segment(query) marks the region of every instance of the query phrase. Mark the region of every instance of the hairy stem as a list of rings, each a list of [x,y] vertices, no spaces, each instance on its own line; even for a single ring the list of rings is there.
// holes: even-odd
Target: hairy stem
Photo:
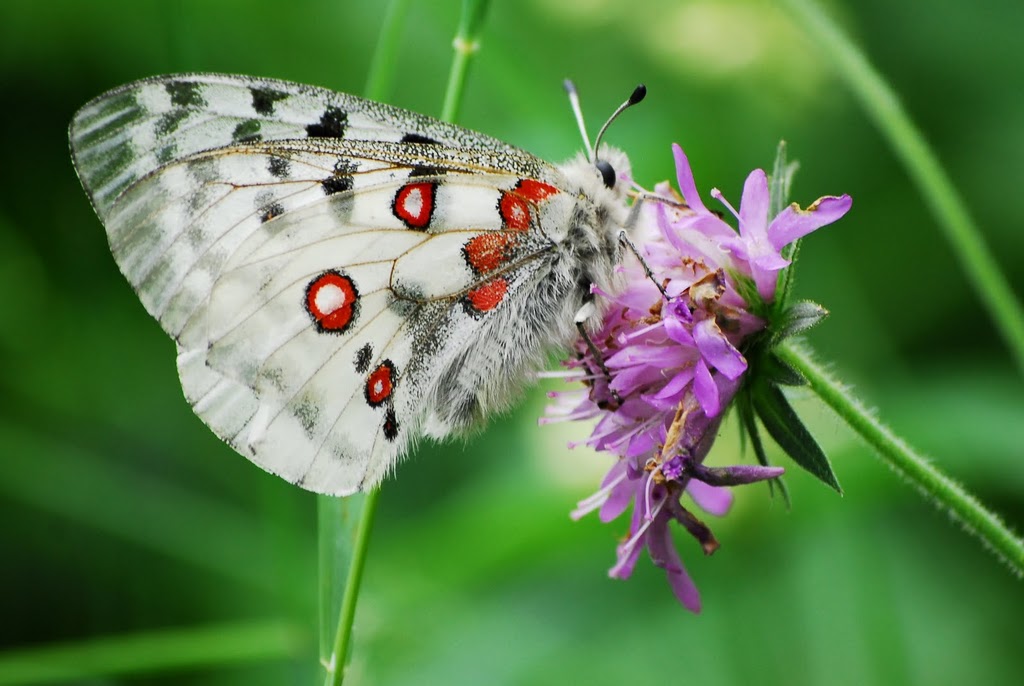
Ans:
[[[1018,577],[1024,576],[1024,542],[1003,523],[998,516],[986,508],[960,485],[939,470],[924,457],[915,451],[883,424],[843,385],[835,379],[801,347],[789,344],[775,349],[781,358],[804,376],[812,390],[876,452],[880,459],[941,509],[946,510],[987,547],[1007,564]]]

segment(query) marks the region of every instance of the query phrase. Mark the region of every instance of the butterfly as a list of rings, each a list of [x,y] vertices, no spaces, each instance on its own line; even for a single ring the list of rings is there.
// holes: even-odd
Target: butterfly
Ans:
[[[566,346],[601,309],[591,293],[614,290],[630,212],[627,156],[610,146],[589,146],[574,90],[569,93],[589,151],[557,167],[494,138],[402,109],[315,87],[275,80],[216,74],[184,74],[150,78],[125,85],[93,99],[74,116],[69,135],[75,169],[106,231],[113,257],[148,311],[177,344],[177,367],[186,400],[215,434],[260,467],[308,490],[341,496],[376,486],[420,436],[441,439],[466,431],[489,414],[507,408],[549,349]],[[640,86],[615,115],[644,97]]]

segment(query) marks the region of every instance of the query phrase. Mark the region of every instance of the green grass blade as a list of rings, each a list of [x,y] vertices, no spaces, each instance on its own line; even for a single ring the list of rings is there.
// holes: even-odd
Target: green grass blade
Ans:
[[[866,57],[813,0],[785,0],[792,14],[835,65],[839,73],[883,134],[907,170],[949,241],[964,271],[999,329],[1016,360],[1020,370],[1024,373],[1024,310],[987,246],[981,233],[971,217],[963,200],[934,153],[901,104],[898,97]]]
[[[0,686],[82,682],[86,680],[130,675],[163,674],[173,671],[217,668],[254,662],[298,658],[308,650],[309,638],[295,624],[282,620],[254,621],[135,633],[130,635],[102,637],[29,649],[10,650],[0,655]]]

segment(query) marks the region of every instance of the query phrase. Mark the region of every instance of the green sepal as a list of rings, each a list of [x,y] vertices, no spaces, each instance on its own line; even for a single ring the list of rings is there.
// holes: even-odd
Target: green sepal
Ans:
[[[842,490],[826,456],[790,405],[779,387],[759,376],[753,383],[750,391],[753,407],[768,433],[793,461],[820,480],[842,494]]]
[[[808,383],[802,374],[773,352],[768,352],[762,356],[758,369],[758,375],[770,383],[783,386],[802,386]]]
[[[770,209],[769,216],[774,217],[781,213],[788,203],[792,181],[795,174],[799,167],[799,162],[788,162],[786,152],[786,144],[785,140],[780,140],[776,151],[776,155],[769,181]]]
[[[737,394],[736,405],[740,421],[741,448],[745,450],[745,444],[748,437],[757,461],[761,466],[771,466],[768,460],[760,434],[751,401],[751,394],[745,390]],[[777,486],[781,496],[786,505],[787,509],[792,506],[788,489],[782,477],[768,480],[769,493],[774,497],[774,490]]]
[[[790,190],[793,178],[799,166],[798,162],[788,162],[786,154],[786,141],[779,141],[771,175],[769,179],[770,210],[769,217],[777,217],[786,207],[789,203]],[[775,300],[777,310],[785,306],[792,288],[794,268],[798,252],[800,241],[798,240],[782,249],[782,256],[791,261],[790,265],[780,271],[777,279]]]
[[[783,310],[772,326],[772,342],[777,343],[785,339],[804,332],[812,328],[821,322],[829,315],[829,311],[819,304],[807,300],[794,303]]]

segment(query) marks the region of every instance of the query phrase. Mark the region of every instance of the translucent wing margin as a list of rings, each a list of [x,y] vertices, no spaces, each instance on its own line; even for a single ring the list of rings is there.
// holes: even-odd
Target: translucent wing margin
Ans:
[[[119,193],[136,180],[164,164],[198,152],[246,142],[309,138],[376,141],[440,143],[448,146],[494,152],[520,152],[515,148],[488,136],[395,107],[320,88],[283,81],[222,74],[179,74],[136,81],[111,91],[89,102],[74,117],[70,131],[74,163],[99,215],[104,218]]]

